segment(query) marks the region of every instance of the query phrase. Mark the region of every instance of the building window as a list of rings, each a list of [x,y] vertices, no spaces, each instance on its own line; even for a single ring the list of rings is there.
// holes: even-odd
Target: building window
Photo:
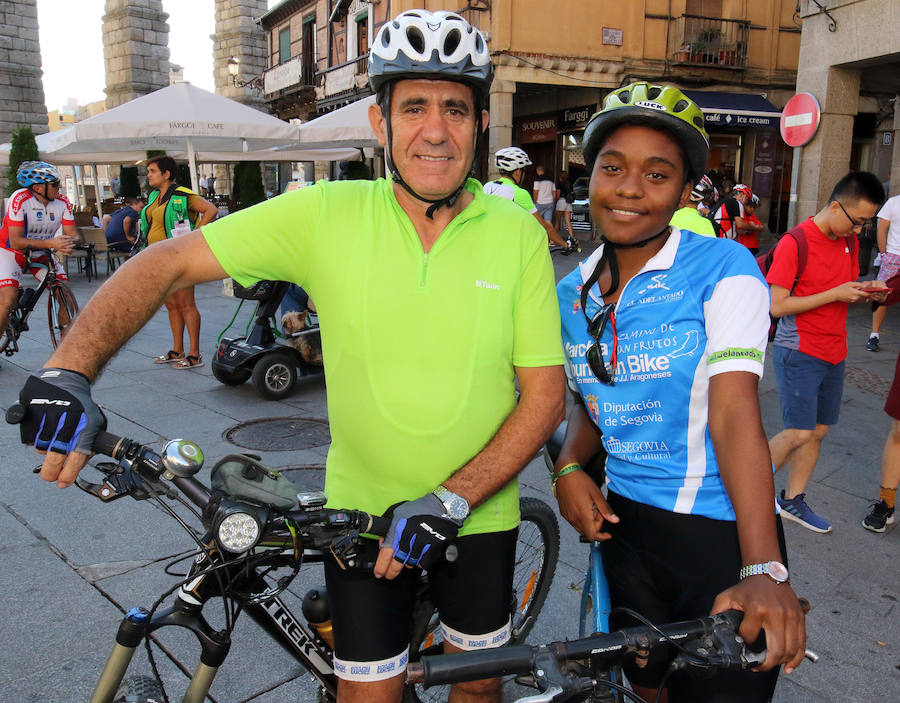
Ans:
[[[369,40],[368,33],[369,21],[368,12],[356,16],[356,42],[357,50],[356,55],[359,57],[364,56],[369,50]]]
[[[290,53],[290,28],[287,27],[279,31],[279,64],[282,64],[286,62],[291,58]]]
[[[316,59],[317,55],[316,46],[316,29],[315,14],[303,19],[302,48],[302,74],[303,84],[309,86],[314,84],[314,79],[316,68]]]

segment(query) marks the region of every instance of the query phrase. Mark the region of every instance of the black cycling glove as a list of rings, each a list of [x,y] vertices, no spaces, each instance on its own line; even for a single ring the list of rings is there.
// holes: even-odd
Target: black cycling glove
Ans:
[[[88,379],[80,373],[64,369],[44,368],[29,377],[18,398],[26,409],[25,416],[20,425],[21,441],[26,444],[32,444],[38,449],[67,454],[73,451],[91,455],[93,442],[98,432],[106,429],[106,417],[92,399]]]
[[[446,549],[455,539],[461,525],[447,516],[443,503],[435,494],[429,493],[419,499],[398,504],[392,508],[392,521],[385,537],[384,544],[390,544],[394,552],[393,558],[405,565],[416,566],[426,569],[442,560]]]

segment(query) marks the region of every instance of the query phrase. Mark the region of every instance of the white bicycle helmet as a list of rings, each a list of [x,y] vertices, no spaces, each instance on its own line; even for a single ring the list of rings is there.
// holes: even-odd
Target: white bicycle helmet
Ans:
[[[58,169],[54,166],[44,161],[25,161],[18,166],[16,179],[19,185],[23,187],[28,187],[42,183],[60,182],[60,175]]]
[[[509,173],[533,164],[526,152],[520,148],[516,147],[507,147],[498,150],[495,154],[495,163],[498,170]]]
[[[394,164],[391,152],[392,135],[390,115],[391,86],[393,81],[403,79],[429,79],[461,82],[471,87],[475,94],[475,109],[476,119],[487,105],[493,74],[493,66],[484,36],[459,15],[445,11],[410,10],[401,14],[381,27],[370,49],[368,64],[369,85],[376,95],[385,123],[387,142],[385,157],[392,179],[416,199],[429,204],[426,214],[430,219],[440,206],[454,206],[465,185],[466,177],[449,196],[437,199],[426,198],[415,191],[404,179]],[[479,145],[485,136],[478,125],[475,132],[475,149],[468,173],[473,171]]]
[[[404,78],[429,78],[460,81],[474,86],[486,105],[493,77],[493,68],[486,41],[483,35],[458,14],[445,11],[410,10],[402,13],[381,27],[370,49],[368,71],[370,87],[375,94],[387,81]]]

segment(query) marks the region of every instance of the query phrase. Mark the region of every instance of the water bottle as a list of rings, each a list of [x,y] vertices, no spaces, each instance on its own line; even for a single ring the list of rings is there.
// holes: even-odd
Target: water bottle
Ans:
[[[305,594],[302,603],[302,611],[310,626],[321,639],[333,650],[334,646],[334,640],[330,615],[330,608],[326,589],[322,587],[314,587]]]

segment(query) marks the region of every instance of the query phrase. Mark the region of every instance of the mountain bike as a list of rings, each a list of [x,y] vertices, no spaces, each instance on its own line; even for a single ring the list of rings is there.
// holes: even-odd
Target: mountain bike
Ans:
[[[31,249],[24,249],[25,262],[22,268],[27,271],[34,267],[46,268],[46,273],[37,288],[19,287],[16,307],[11,310],[6,330],[0,342],[0,351],[9,357],[19,351],[18,341],[22,333],[29,330],[28,319],[44,291],[48,292],[47,301],[48,321],[51,343],[55,350],[68,328],[74,320],[79,310],[74,294],[65,282],[57,278],[54,259],[51,253],[49,265],[30,261]]]
[[[625,687],[610,680],[609,671],[634,655],[645,657],[657,646],[673,646],[678,652],[665,677],[679,670],[690,669],[698,672],[751,669],[765,661],[766,651],[756,652],[750,650],[738,633],[743,613],[728,611],[694,620],[657,626],[639,617],[646,624],[609,633],[599,633],[586,638],[537,646],[521,645],[441,656],[427,656],[407,669],[407,682],[427,687],[513,674],[530,677],[540,694],[519,699],[519,703],[562,703],[603,700],[612,689],[624,699],[643,703],[643,699]],[[814,662],[819,659],[815,653],[807,650],[806,658]]]
[[[84,469],[75,484],[106,503],[128,495],[137,500],[152,500],[184,528],[196,546],[186,555],[193,561],[181,578],[148,608],[131,608],[121,622],[112,651],[90,703],[168,702],[150,644],[159,630],[168,627],[186,628],[195,636],[201,653],[182,702],[201,703],[209,692],[217,671],[226,662],[237,617],[244,612],[316,678],[319,702],[335,700],[337,681],[332,665],[332,636],[326,588],[311,588],[302,599],[303,620],[292,613],[282,596],[301,568],[332,555],[342,567],[372,569],[373,563],[362,563],[362,535],[384,535],[390,520],[360,511],[325,508],[326,498],[322,491],[299,491],[284,475],[269,470],[247,455],[229,455],[214,466],[209,487],[194,477],[203,465],[203,451],[186,440],[170,440],[162,451],[102,431],[93,445],[94,451],[117,460],[93,465],[100,473],[99,483],[90,482]],[[522,642],[530,630],[549,591],[558,555],[559,526],[548,505],[527,497],[521,501],[522,513],[510,606],[514,642]],[[442,651],[438,621],[429,591],[426,572],[420,574],[418,599],[411,625],[411,660]],[[124,676],[140,642],[144,641],[154,675]],[[204,607],[214,600],[221,603],[225,626],[217,630],[204,615]],[[16,423],[24,417],[24,407],[16,403],[7,413],[7,422]],[[423,689],[410,685],[404,692],[404,702],[418,702]],[[179,503],[202,527],[197,530],[175,510]],[[170,573],[174,564],[186,558],[179,557],[165,569]],[[165,608],[162,603],[174,594],[173,602]],[[224,469],[228,462],[237,462],[237,468]]]

